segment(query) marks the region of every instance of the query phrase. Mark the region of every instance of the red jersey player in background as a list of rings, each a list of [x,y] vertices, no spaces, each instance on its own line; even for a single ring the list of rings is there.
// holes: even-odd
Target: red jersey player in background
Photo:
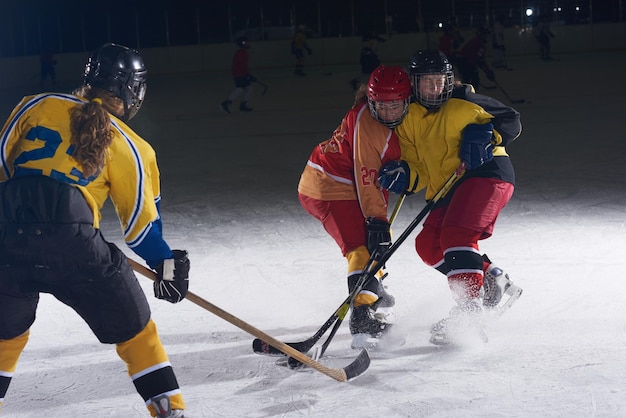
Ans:
[[[221,109],[230,114],[230,106],[234,100],[241,98],[239,110],[243,112],[249,112],[254,110],[246,105],[252,93],[252,84],[256,79],[250,74],[249,65],[249,54],[250,44],[245,37],[240,37],[235,41],[239,48],[234,54],[233,57],[231,70],[235,85],[235,89],[230,94],[227,99],[220,104]]]

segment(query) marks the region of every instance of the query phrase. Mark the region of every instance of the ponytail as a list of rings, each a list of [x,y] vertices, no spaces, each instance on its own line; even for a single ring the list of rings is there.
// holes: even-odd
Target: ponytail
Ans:
[[[358,105],[364,101],[367,101],[367,85],[361,83],[358,87],[354,97],[353,108],[358,106]]]
[[[112,142],[113,135],[109,113],[103,106],[101,98],[94,98],[84,104],[75,106],[71,111],[70,116],[71,142],[74,148],[72,156],[81,165],[84,177],[89,177],[98,175],[104,166],[107,149]]]

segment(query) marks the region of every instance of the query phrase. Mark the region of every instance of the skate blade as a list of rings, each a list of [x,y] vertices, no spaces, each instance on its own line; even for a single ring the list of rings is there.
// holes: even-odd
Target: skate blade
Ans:
[[[487,312],[488,311],[494,312],[496,316],[500,316],[512,307],[522,295],[523,289],[516,285],[511,282],[505,291],[504,294],[509,296],[507,300],[503,303],[492,308],[487,308]]]
[[[372,349],[376,348],[380,341],[380,338],[375,338],[368,334],[354,334],[351,344],[351,348],[355,350]]]
[[[450,345],[453,343],[447,337],[440,335],[438,335],[432,334],[429,340],[430,344],[445,346]]]

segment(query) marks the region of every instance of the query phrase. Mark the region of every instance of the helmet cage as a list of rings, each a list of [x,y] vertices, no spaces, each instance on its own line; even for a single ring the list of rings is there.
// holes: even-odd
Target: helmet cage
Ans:
[[[434,110],[438,109],[445,104],[452,95],[454,84],[454,75],[452,71],[447,71],[444,73],[445,79],[445,83],[441,94],[436,97],[426,97],[420,94],[419,89],[419,84],[422,77],[423,76],[435,74],[441,74],[441,72],[417,73],[411,75],[411,81],[413,85],[413,92],[418,102],[428,109],[430,110]]]
[[[112,44],[106,44],[101,47],[90,56],[86,65],[83,78],[83,84],[109,91],[121,99],[124,105],[124,114],[120,115],[120,119],[127,121],[136,115],[142,104],[145,96],[147,73],[142,59],[138,52],[123,46]]]
[[[402,121],[407,113],[410,101],[408,98],[402,100],[403,104],[403,112],[398,118],[391,120],[382,117],[379,113],[377,107],[388,103],[391,101],[377,100],[370,100],[368,97],[368,103],[370,112],[373,117],[378,121],[387,127],[392,129],[399,125]]]
[[[439,51],[418,51],[413,56],[409,65],[409,69],[411,80],[413,94],[419,103],[430,110],[436,110],[445,104],[452,95],[454,87],[454,74],[452,66],[445,55]],[[422,76],[437,74],[445,75],[445,83],[442,91],[439,96],[432,98],[422,96],[419,91],[419,86]]]

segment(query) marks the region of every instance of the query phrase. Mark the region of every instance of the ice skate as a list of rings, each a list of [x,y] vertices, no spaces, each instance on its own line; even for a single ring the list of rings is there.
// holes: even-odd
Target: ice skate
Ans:
[[[351,345],[352,349],[373,348],[378,344],[381,337],[389,331],[391,324],[386,319],[385,315],[377,314],[371,305],[362,305],[354,308],[353,306],[349,324],[350,331],[353,337]]]
[[[178,409],[171,410],[170,398],[166,395],[161,395],[150,399],[150,401],[155,410],[157,418],[184,418],[184,410]]]
[[[431,332],[430,343],[437,345],[448,345],[470,340],[477,337],[485,343],[489,341],[486,333],[482,307],[479,299],[471,299],[460,304],[452,308],[448,317],[439,321],[432,326],[430,332]]]
[[[484,293],[483,301],[483,305],[488,312],[500,315],[510,308],[519,298],[523,291],[520,287],[516,286],[507,274],[500,268],[492,264],[485,254],[483,258],[490,264],[484,275],[483,289]],[[503,300],[504,295],[509,297]]]
[[[386,288],[380,280],[377,293],[379,298],[372,306],[372,308],[375,312],[375,316],[388,320],[393,314],[393,308],[395,305],[395,297],[389,293],[388,293]]]
[[[240,105],[239,110],[242,112],[250,112],[254,110],[248,106],[247,107],[247,102],[241,102]]]

